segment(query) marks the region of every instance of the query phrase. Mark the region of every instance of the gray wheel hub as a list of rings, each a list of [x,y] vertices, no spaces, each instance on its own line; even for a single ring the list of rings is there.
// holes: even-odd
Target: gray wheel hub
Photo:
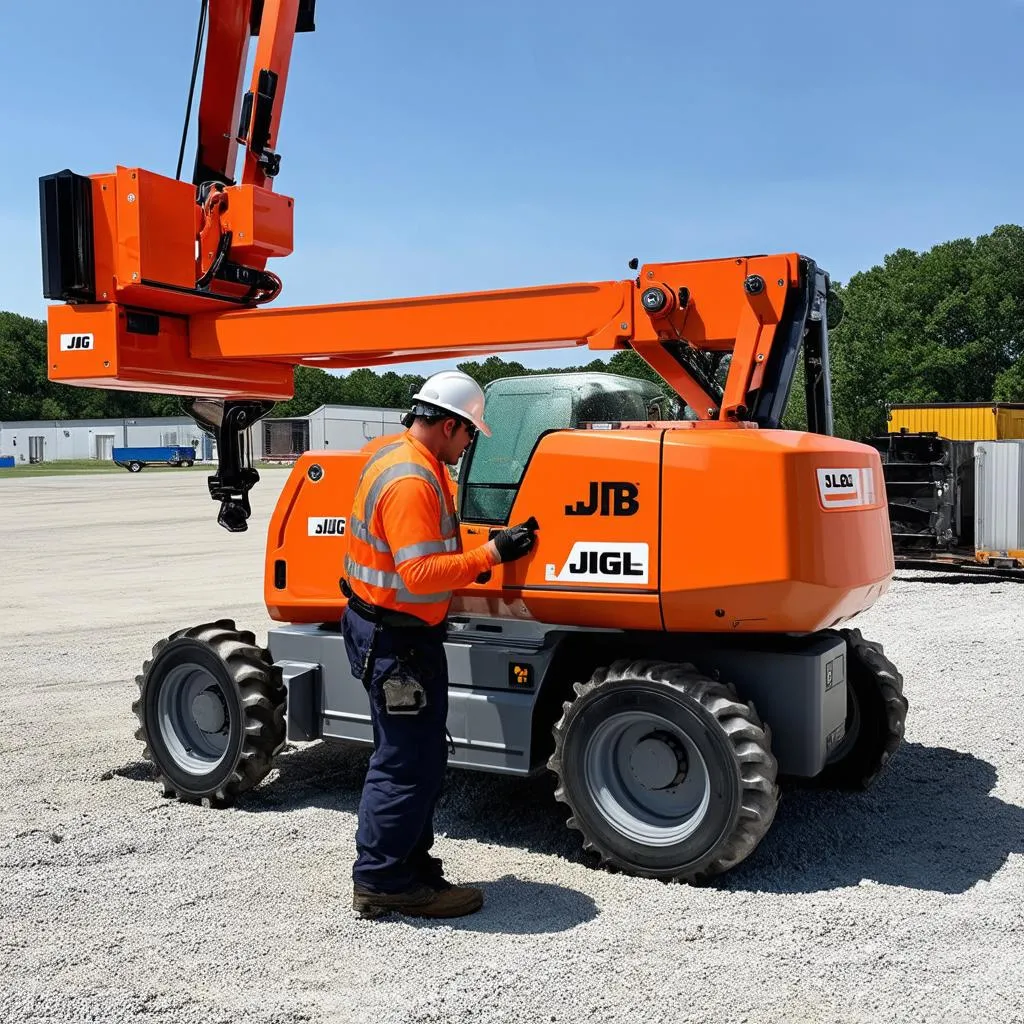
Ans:
[[[711,799],[711,782],[707,765],[699,750],[683,729],[667,719],[653,713],[638,711],[622,711],[611,715],[598,725],[588,739],[583,757],[584,779],[591,800],[609,825],[628,838],[643,845],[665,847],[684,841],[699,828],[707,813]]]
[[[227,723],[227,710],[219,691],[211,687],[198,694],[192,702],[192,715],[199,728],[206,734],[218,733],[222,731]]]
[[[157,701],[157,727],[164,745],[178,767],[195,776],[207,774],[223,760],[227,753],[229,740],[229,696],[222,682],[199,664],[180,664],[169,671],[160,688]]]
[[[642,739],[634,747],[629,757],[629,766],[635,780],[645,789],[653,791],[666,789],[679,785],[686,776],[686,756],[682,745],[671,735],[657,730]]]

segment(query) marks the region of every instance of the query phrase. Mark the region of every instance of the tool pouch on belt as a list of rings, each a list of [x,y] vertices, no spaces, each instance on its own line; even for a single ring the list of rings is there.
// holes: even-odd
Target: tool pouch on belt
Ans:
[[[380,681],[381,692],[384,698],[386,713],[393,715],[416,715],[427,705],[426,690],[400,658],[394,658],[395,664],[389,675]],[[379,623],[374,626],[373,635],[367,648],[362,668],[361,680],[365,689],[370,692],[370,682],[377,658],[377,648],[383,626]]]
[[[388,715],[417,715],[428,705],[427,691],[418,678],[415,642],[427,624],[413,617],[367,605],[352,596],[349,611],[355,612],[355,618],[344,615],[342,625],[351,666],[369,694],[378,686]],[[409,629],[411,623],[417,623],[419,628]]]
[[[394,715],[416,715],[427,705],[427,696],[424,687],[399,664],[394,673],[381,683],[387,713]]]

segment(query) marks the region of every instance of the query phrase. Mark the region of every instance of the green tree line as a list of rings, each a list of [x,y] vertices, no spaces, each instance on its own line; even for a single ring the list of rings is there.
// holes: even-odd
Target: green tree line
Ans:
[[[854,275],[847,284],[835,286],[844,310],[842,321],[829,332],[836,433],[857,439],[886,431],[886,405],[901,403],[1024,401],[1024,227],[1006,224],[976,239],[955,239],[922,252],[902,248],[885,257],[883,264]],[[0,311],[0,421],[160,416],[181,413],[179,400],[172,396],[74,387],[51,382],[46,376],[46,329],[43,321]],[[296,368],[294,398],[275,407],[273,416],[305,415],[322,404],[405,408],[425,377],[361,369],[339,376],[301,365]],[[515,361],[494,357],[457,364],[482,384],[507,376],[568,370],[533,370]],[[634,352],[626,351],[570,369],[601,370],[662,381]],[[786,424],[801,426],[802,381],[797,379]]]

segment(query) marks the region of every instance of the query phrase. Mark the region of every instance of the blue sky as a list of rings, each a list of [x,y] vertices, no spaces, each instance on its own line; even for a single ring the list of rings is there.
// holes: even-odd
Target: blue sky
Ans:
[[[272,266],[286,281],[281,303],[300,304],[628,277],[627,260],[670,261],[796,250],[811,256],[842,281],[901,246],[919,249],[1024,219],[1022,0],[897,0],[836,4],[697,3],[627,4],[604,0],[506,3],[320,0],[315,34],[297,37],[278,145],[284,159],[276,188],[296,198],[296,252]],[[88,174],[133,164],[173,176],[187,94],[199,0],[40,0],[27,4],[5,0],[0,37],[5,162],[0,208],[0,308],[43,317],[38,232],[38,176],[67,167]],[[564,365],[589,360],[587,351],[565,350],[521,357],[529,366]]]

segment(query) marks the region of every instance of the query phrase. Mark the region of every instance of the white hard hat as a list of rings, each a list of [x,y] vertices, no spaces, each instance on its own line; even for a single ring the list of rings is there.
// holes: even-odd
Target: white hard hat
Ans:
[[[491,436],[491,431],[483,419],[484,403],[484,395],[481,388],[473,378],[458,370],[438,372],[426,380],[421,388],[413,397],[414,402],[421,402],[443,409],[471,422],[486,436]]]

